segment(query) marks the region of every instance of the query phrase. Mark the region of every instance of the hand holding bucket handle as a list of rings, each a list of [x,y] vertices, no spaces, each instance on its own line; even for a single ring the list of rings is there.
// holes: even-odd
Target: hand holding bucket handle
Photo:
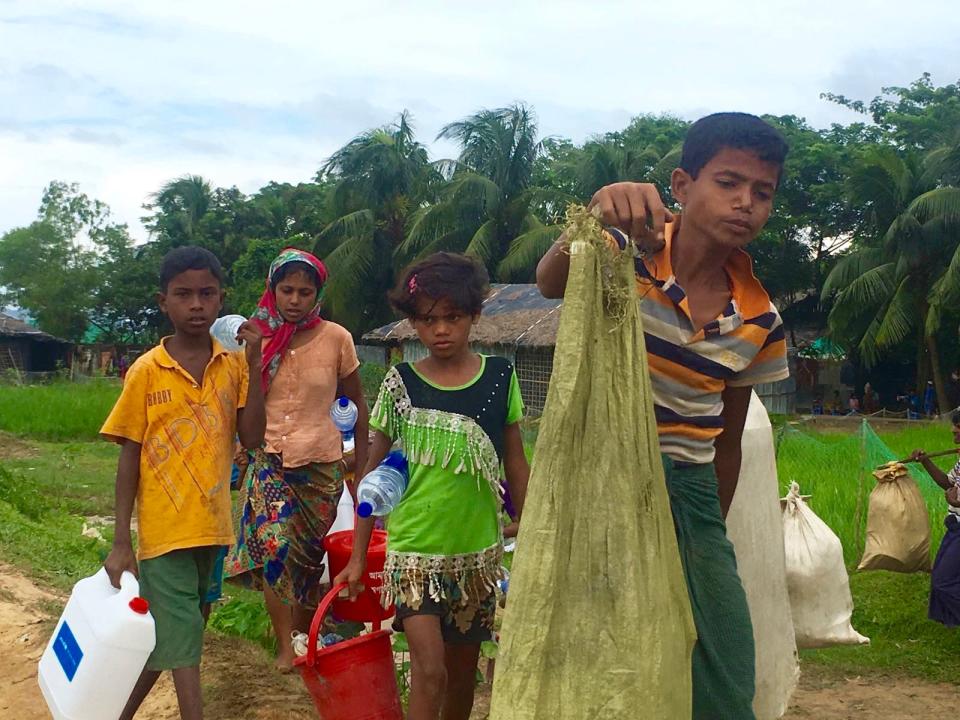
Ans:
[[[318,606],[312,620],[308,635],[307,652],[307,663],[310,667],[315,665],[318,652],[323,652],[317,650],[317,641],[324,618],[329,611],[331,605],[341,592],[349,587],[347,583],[339,583],[331,588],[331,589],[324,597]],[[380,630],[380,621],[378,620],[373,623],[374,630]]]

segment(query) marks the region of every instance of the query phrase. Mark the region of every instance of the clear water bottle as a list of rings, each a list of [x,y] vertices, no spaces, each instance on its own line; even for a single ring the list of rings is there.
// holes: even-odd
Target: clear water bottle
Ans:
[[[227,315],[216,319],[210,328],[210,334],[229,352],[235,352],[240,350],[242,346],[237,340],[237,333],[241,325],[246,322],[246,318],[240,315]]]
[[[338,430],[341,432],[345,444],[353,440],[354,430],[358,416],[358,410],[355,404],[346,396],[341,396],[332,405],[330,409],[330,416]]]
[[[387,515],[398,505],[408,485],[408,468],[406,459],[400,451],[392,451],[381,464],[362,479],[357,490],[357,515],[362,518]]]

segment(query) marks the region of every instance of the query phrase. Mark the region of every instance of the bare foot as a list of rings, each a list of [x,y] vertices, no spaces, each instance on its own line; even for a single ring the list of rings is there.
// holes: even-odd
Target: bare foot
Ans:
[[[293,672],[293,663],[295,656],[291,650],[289,653],[283,653],[279,654],[274,664],[277,671],[283,674],[287,674]]]

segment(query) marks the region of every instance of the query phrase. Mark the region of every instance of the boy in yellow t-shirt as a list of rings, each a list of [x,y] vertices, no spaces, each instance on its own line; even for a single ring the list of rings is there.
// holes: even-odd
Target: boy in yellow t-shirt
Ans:
[[[172,670],[182,720],[198,720],[203,717],[199,668],[204,624],[201,609],[219,547],[233,543],[229,486],[235,435],[247,449],[257,447],[264,441],[265,418],[260,361],[261,333],[250,321],[241,326],[237,335],[246,345],[246,353],[229,353],[208,334],[221,308],[224,294],[222,267],[212,252],[194,246],[172,250],[162,261],[158,302],[174,328],[175,333],[136,361],[128,371],[121,396],[101,429],[102,436],[121,445],[116,484],[116,531],[112,550],[104,564],[112,583],[118,587],[122,571],[139,574],[141,595],[147,599],[156,624],[156,646],[120,718],[132,718],[163,670]],[[138,516],[138,553],[134,558],[130,527],[135,498]]]

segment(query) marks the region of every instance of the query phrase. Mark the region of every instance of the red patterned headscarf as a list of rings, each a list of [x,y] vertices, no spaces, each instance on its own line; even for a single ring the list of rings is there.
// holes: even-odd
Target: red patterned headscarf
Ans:
[[[256,323],[267,341],[263,347],[262,364],[262,386],[265,393],[268,389],[272,378],[276,375],[282,356],[287,349],[294,334],[298,331],[312,328],[323,322],[319,316],[324,288],[328,275],[325,265],[317,258],[308,252],[293,248],[288,248],[283,250],[271,264],[266,281],[266,288],[251,319]],[[279,268],[291,262],[301,262],[313,267],[317,273],[320,285],[315,306],[299,322],[293,323],[285,320],[276,305],[275,289],[271,286],[271,279]]]

